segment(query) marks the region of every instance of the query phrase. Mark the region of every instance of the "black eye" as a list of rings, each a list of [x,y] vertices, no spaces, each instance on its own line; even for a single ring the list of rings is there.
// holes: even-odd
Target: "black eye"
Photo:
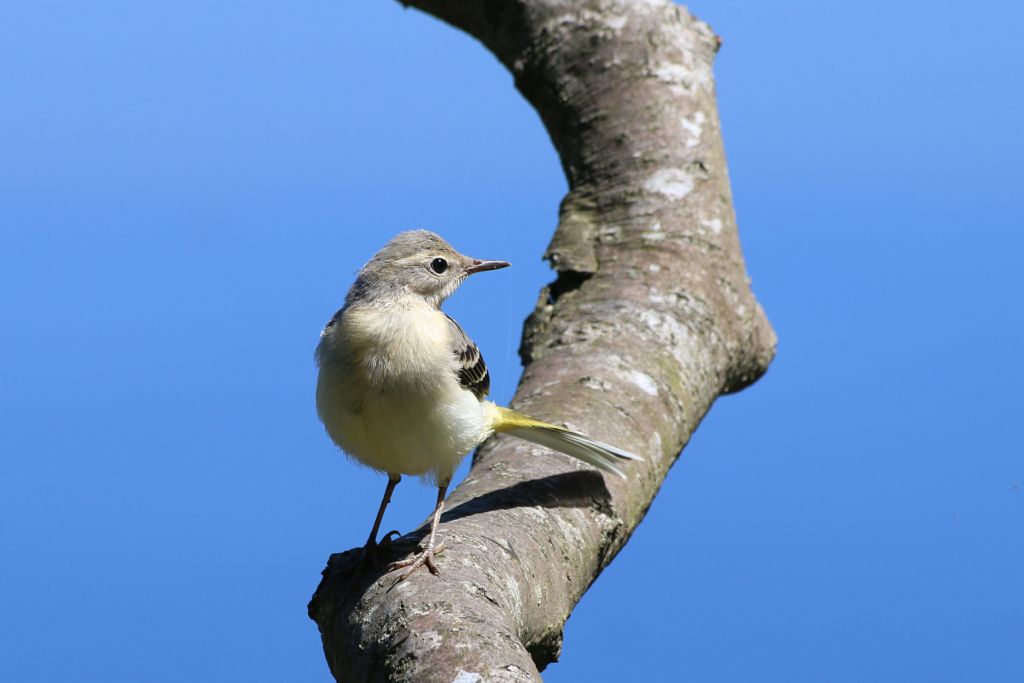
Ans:
[[[433,260],[430,265],[431,268],[435,273],[440,274],[444,273],[448,268],[449,264],[445,259],[438,257]]]

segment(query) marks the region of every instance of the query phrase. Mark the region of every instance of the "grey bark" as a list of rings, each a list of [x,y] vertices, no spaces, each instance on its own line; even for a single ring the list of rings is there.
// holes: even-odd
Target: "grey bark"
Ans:
[[[559,224],[546,255],[559,275],[542,293],[525,327],[521,355],[526,368],[513,402],[514,408],[643,454],[647,463],[630,467],[629,481],[599,475],[564,457],[510,438],[494,437],[480,448],[467,478],[451,495],[439,534],[449,546],[439,558],[440,577],[423,571],[398,584],[382,570],[385,561],[410,555],[423,529],[383,553],[382,562],[360,571],[356,550],[332,556],[310,605],[333,676],[344,681],[539,681],[539,671],[560,655],[563,624],[586,589],[623,546],[644,515],[672,463],[716,397],[746,387],[765,371],[775,351],[775,335],[749,288],[737,234],[715,100],[711,65],[720,42],[708,26],[666,0],[409,0],[408,4],[430,13],[481,40],[515,76],[516,86],[538,111],[561,158],[571,189],[561,205]]]

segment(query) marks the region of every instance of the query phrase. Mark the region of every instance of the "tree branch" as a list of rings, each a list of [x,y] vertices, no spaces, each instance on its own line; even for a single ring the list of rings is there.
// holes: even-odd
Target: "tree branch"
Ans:
[[[672,463],[716,397],[746,387],[764,373],[775,352],[775,335],[749,288],[737,234],[714,95],[712,64],[719,42],[708,26],[664,0],[411,0],[405,4],[425,10],[480,39],[514,74],[517,87],[538,111],[558,151],[570,185],[547,255],[559,277],[543,291],[525,327],[521,353],[526,369],[512,405],[518,409],[640,453],[648,462],[631,468],[628,482],[607,477],[525,442],[495,437],[480,448],[468,477],[451,495],[440,533],[451,549],[439,557],[440,578],[423,571],[397,586],[379,566],[359,572],[354,551],[331,556],[309,611],[319,626],[331,671],[338,680],[368,681],[539,680],[539,672],[560,654],[563,624],[586,589],[623,546],[644,515]],[[395,557],[408,554],[422,531],[392,549]]]

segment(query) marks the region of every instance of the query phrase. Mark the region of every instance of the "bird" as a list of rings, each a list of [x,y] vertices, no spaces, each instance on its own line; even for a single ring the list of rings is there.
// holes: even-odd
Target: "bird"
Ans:
[[[460,253],[436,233],[421,229],[398,233],[361,267],[340,308],[322,330],[315,354],[318,370],[316,393],[317,412],[331,440],[352,459],[388,476],[386,488],[364,549],[364,557],[375,555],[379,528],[393,492],[403,475],[416,476],[437,487],[437,498],[425,544],[412,558],[389,564],[387,571],[406,570],[397,576],[400,582],[424,565],[433,574],[439,573],[435,558],[445,547],[435,539],[448,487],[459,462],[491,434],[504,433],[564,453],[598,469],[625,478],[622,461],[642,461],[640,456],[559,426],[535,419],[487,400],[491,378],[479,348],[456,321],[441,310],[441,305],[470,275],[509,267],[506,261],[471,258]],[[386,533],[381,545],[400,532]]]

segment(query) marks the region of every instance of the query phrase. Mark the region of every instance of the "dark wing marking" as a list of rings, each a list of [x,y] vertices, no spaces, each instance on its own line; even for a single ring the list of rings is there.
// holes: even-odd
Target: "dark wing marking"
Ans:
[[[481,353],[478,348],[466,334],[455,320],[445,314],[450,324],[452,348],[454,354],[459,362],[457,377],[461,385],[473,393],[479,400],[483,400],[488,394],[490,385],[489,373]]]
[[[320,336],[322,337],[326,334],[329,329],[333,327],[344,312],[344,308],[337,311],[334,315],[327,323],[321,332]]]

